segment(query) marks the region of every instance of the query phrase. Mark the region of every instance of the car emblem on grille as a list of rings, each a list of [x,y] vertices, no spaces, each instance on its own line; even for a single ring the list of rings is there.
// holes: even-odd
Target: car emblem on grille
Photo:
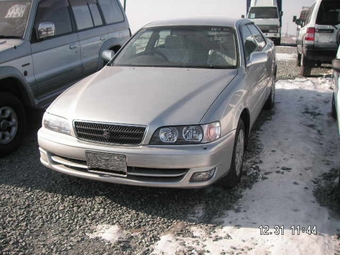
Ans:
[[[109,140],[111,136],[110,130],[106,129],[104,129],[103,132],[103,137],[107,140]]]

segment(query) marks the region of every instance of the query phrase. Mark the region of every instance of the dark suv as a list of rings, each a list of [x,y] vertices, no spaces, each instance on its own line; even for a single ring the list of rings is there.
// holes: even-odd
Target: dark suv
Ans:
[[[336,0],[317,0],[308,10],[306,20],[297,19],[295,23],[301,27],[297,39],[297,62],[298,66],[301,66],[301,75],[305,76],[309,76],[313,67],[319,66],[323,63],[330,63],[336,57],[337,46],[338,30],[340,27],[340,1]]]

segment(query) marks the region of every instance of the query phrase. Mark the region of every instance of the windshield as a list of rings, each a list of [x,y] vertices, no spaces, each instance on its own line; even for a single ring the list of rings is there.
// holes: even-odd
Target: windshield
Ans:
[[[143,29],[137,33],[112,62],[111,65],[124,66],[145,66],[168,67],[184,67],[207,68],[235,68],[237,64],[237,55],[236,38],[234,29],[229,27],[203,26],[174,26],[170,27],[159,27]]]
[[[24,34],[27,22],[29,10],[31,5],[31,1],[27,0],[24,1],[16,0],[14,1],[0,1],[0,38],[22,38]]]
[[[336,25],[340,23],[340,2],[338,1],[331,1],[329,2],[323,1],[320,6],[318,14],[316,23],[322,25]]]
[[[270,18],[278,18],[278,14],[277,9],[276,7],[251,7],[249,12],[248,17],[250,19]]]

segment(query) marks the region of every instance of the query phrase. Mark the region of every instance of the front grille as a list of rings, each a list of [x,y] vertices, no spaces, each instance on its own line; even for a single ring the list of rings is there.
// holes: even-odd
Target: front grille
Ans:
[[[129,126],[108,124],[96,123],[91,123],[75,121],[75,129],[78,139],[83,140],[95,142],[131,145],[136,145],[141,144],[143,139],[146,128],[139,126]]]

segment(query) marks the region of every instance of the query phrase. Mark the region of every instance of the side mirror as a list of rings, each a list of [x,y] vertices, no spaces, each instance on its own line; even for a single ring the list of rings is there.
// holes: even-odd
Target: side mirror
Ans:
[[[283,11],[280,11],[280,15],[282,18],[283,14]]]
[[[101,55],[103,60],[107,62],[108,62],[112,59],[115,54],[114,51],[110,50],[105,50],[101,53],[103,54]]]
[[[295,22],[298,26],[303,26],[303,20],[301,19],[296,19]]]
[[[37,35],[38,39],[43,39],[47,37],[51,37],[55,35],[56,30],[55,29],[55,24],[51,22],[43,22],[39,24],[37,31]]]
[[[293,18],[293,22],[295,23],[297,19],[297,16],[294,15]]]
[[[332,63],[332,67],[334,71],[339,72],[340,72],[340,59],[337,59],[337,58],[333,60]]]
[[[251,52],[250,58],[247,64],[247,67],[258,64],[261,64],[267,62],[268,59],[267,54],[268,53],[262,52],[253,52],[252,54]]]

